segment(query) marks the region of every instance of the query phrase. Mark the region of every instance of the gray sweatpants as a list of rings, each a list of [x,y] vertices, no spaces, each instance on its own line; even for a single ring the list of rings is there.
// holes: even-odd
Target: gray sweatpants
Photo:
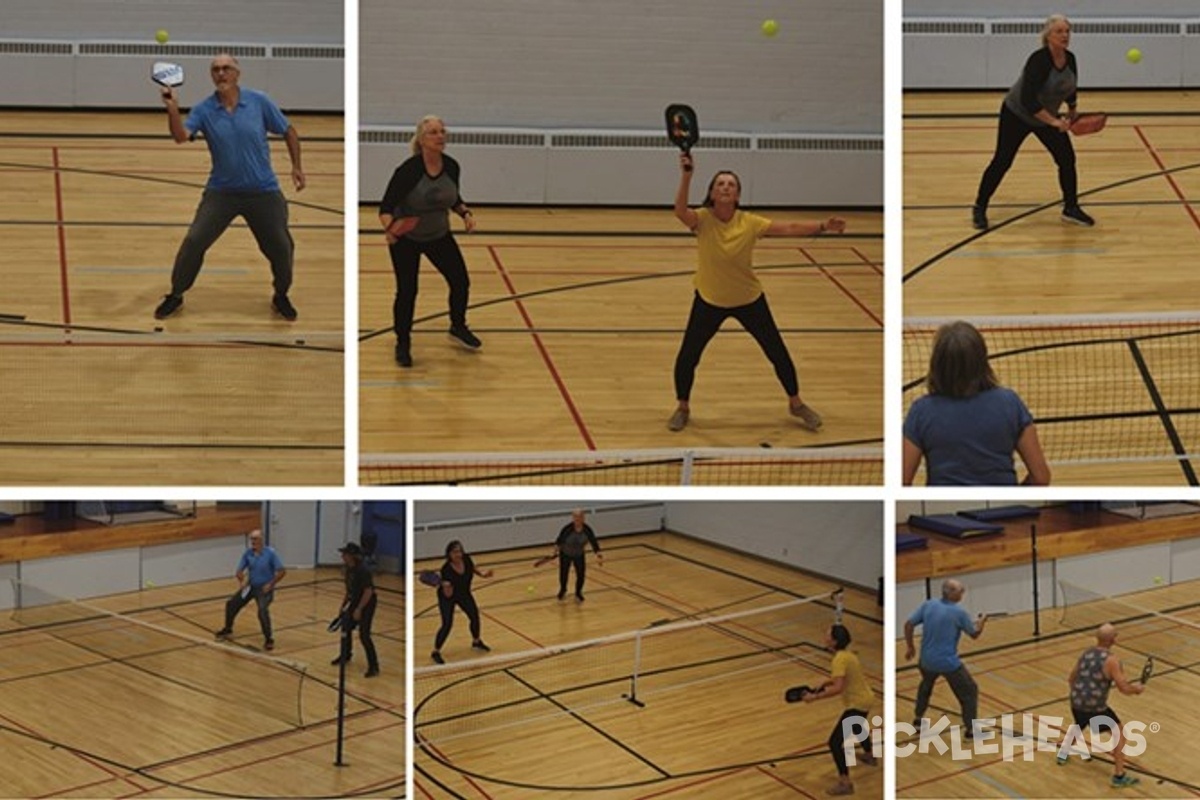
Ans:
[[[192,287],[202,267],[205,254],[238,215],[243,217],[255,238],[260,250],[270,263],[275,295],[286,296],[292,283],[294,244],[288,228],[288,203],[281,192],[231,192],[205,189],[192,223],[178,251],[172,273],[172,294],[181,295]]]
[[[922,679],[917,692],[914,716],[918,719],[923,718],[929,705],[933,688],[938,677],[945,677],[950,687],[961,706],[965,736],[972,736],[972,724],[978,713],[978,687],[964,664],[954,671],[945,673],[928,670],[923,666],[919,667]]]

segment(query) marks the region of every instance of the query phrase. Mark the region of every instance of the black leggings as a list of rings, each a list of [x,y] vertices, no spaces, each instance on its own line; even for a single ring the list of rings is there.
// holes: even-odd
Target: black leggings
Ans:
[[[708,303],[696,292],[681,347],[675,361],[674,374],[676,396],[679,401],[689,401],[696,370],[706,346],[716,333],[726,318],[733,317],[750,333],[774,366],[777,377],[789,397],[797,395],[799,391],[796,370],[763,294],[750,304],[729,308],[719,307]]]
[[[409,344],[418,288],[420,257],[424,254],[449,284],[449,308],[451,325],[465,327],[470,284],[466,265],[460,250],[452,234],[448,233],[440,239],[426,242],[417,242],[406,236],[400,237],[389,249],[397,286],[393,307],[394,328],[398,341]]]
[[[855,709],[847,709],[839,719],[828,740],[828,744],[838,772],[839,776],[849,776],[849,771],[845,751],[846,734],[843,724],[846,719],[853,717],[860,717],[865,721],[859,724],[862,729],[867,729],[867,712]],[[864,753],[869,756],[872,754],[869,730],[866,730],[867,735],[860,743]]]
[[[352,633],[357,628],[362,645],[366,654],[369,668],[378,669],[378,659],[371,633],[373,621],[377,606],[377,596],[373,596],[362,612],[361,621],[355,622],[351,611],[347,611],[343,617],[343,631],[341,657],[348,662],[352,654]]]
[[[435,640],[435,650],[441,650],[453,627],[455,605],[460,607],[468,617],[472,641],[479,640],[481,633],[481,619],[479,609],[472,594],[447,598],[439,590],[438,599],[442,623]]]
[[[571,566],[574,565],[576,574],[575,591],[576,596],[582,596],[586,572],[586,559],[585,555],[574,557],[563,554],[559,555],[559,595],[565,594]]]
[[[1070,207],[1077,205],[1077,189],[1076,158],[1069,135],[1047,125],[1032,126],[1022,120],[1003,103],[1000,112],[996,149],[994,156],[982,176],[975,201],[976,205],[985,208],[1011,166],[1020,147],[1028,135],[1034,134],[1052,156],[1058,168],[1058,178],[1064,205]]]

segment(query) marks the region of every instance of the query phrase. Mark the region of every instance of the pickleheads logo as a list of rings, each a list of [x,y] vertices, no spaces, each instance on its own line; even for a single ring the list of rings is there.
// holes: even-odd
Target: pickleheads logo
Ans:
[[[1145,732],[1158,732],[1159,725],[1133,721],[1118,726],[1116,720],[1106,716],[1093,717],[1089,726],[1090,739],[1075,722],[1066,723],[1062,717],[1027,714],[1018,716],[1007,714],[997,719],[975,719],[969,737],[945,716],[935,721],[926,720],[919,729],[908,723],[897,723],[897,736],[908,735],[918,738],[897,745],[896,753],[898,757],[935,751],[939,754],[950,753],[953,760],[968,760],[973,757],[1002,755],[1005,761],[1015,761],[1020,753],[1021,760],[1032,761],[1037,753],[1089,756],[1093,753],[1108,753],[1114,750],[1119,740],[1118,731],[1123,735],[1124,755],[1137,757],[1146,751],[1147,744]]]

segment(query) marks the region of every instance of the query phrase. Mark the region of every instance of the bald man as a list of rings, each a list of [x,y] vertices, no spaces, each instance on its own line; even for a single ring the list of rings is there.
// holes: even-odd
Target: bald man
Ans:
[[[973,739],[973,723],[977,715],[978,703],[978,687],[958,654],[958,645],[962,632],[976,640],[982,633],[986,622],[986,615],[981,615],[974,621],[960,603],[967,589],[960,581],[949,579],[942,584],[941,598],[926,600],[905,622],[906,660],[911,661],[915,654],[914,635],[917,624],[923,626],[919,665],[922,680],[917,693],[913,725],[918,729],[928,707],[935,682],[940,677],[945,677],[961,707],[964,739]]]
[[[1117,638],[1117,628],[1110,623],[1104,623],[1096,631],[1096,645],[1082,652],[1069,677],[1070,697],[1074,722],[1078,729],[1070,732],[1058,754],[1057,763],[1061,766],[1068,763],[1070,741],[1090,729],[1094,739],[1101,725],[1113,726],[1116,730],[1113,746],[1113,773],[1110,783],[1113,788],[1125,788],[1139,783],[1138,779],[1125,773],[1124,737],[1118,717],[1108,704],[1108,697],[1111,687],[1115,684],[1121,694],[1132,695],[1141,694],[1145,689],[1144,685],[1130,683],[1124,675],[1120,660],[1112,651]]]
[[[288,228],[288,205],[271,164],[268,133],[283,135],[292,165],[291,178],[297,192],[305,188],[306,178],[301,165],[300,139],[294,127],[267,94],[239,86],[240,64],[230,53],[220,53],[211,61],[210,72],[215,91],[182,117],[173,88],[162,88],[162,101],[167,111],[169,132],[176,143],[183,144],[202,134],[210,152],[213,166],[199,206],[177,254],[172,273],[171,288],[155,311],[155,319],[167,319],[182,307],[184,293],[190,289],[199,274],[206,253],[238,215],[246,221],[261,252],[268,258],[273,276],[272,309],[283,318],[293,322],[298,316],[288,297],[293,272],[294,244]]]
[[[570,569],[574,566],[576,576],[575,585],[575,597],[578,602],[584,602],[583,590],[586,572],[585,544],[590,546],[602,566],[603,559],[595,533],[585,521],[585,513],[583,509],[577,508],[572,511],[572,521],[561,529],[555,543],[555,554],[559,560],[559,579],[560,589],[557,596],[560,601],[565,597]]]
[[[252,600],[256,603],[260,625],[264,638],[264,649],[273,650],[274,644],[269,607],[273,599],[273,590],[286,574],[286,570],[275,549],[265,546],[261,530],[254,530],[248,535],[249,546],[242,555],[238,563],[235,576],[240,587],[226,602],[224,627],[215,634],[218,639],[231,639],[234,621],[240,610]]]

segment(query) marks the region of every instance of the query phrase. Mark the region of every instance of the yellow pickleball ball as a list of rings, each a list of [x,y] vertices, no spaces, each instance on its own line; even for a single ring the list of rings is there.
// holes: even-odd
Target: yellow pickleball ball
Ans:
[[[779,30],[779,24],[773,19],[767,19],[762,23],[761,28],[763,35],[770,37],[775,36]]]
[[[535,587],[533,584],[529,584],[526,589],[527,593],[532,594],[536,593],[535,592]]]
[[[169,32],[165,29],[158,29],[155,35],[155,40],[160,44],[166,44],[169,40]]]
[[[1139,48],[1130,48],[1125,55],[1127,61],[1132,64],[1137,64],[1141,62],[1143,56]]]

